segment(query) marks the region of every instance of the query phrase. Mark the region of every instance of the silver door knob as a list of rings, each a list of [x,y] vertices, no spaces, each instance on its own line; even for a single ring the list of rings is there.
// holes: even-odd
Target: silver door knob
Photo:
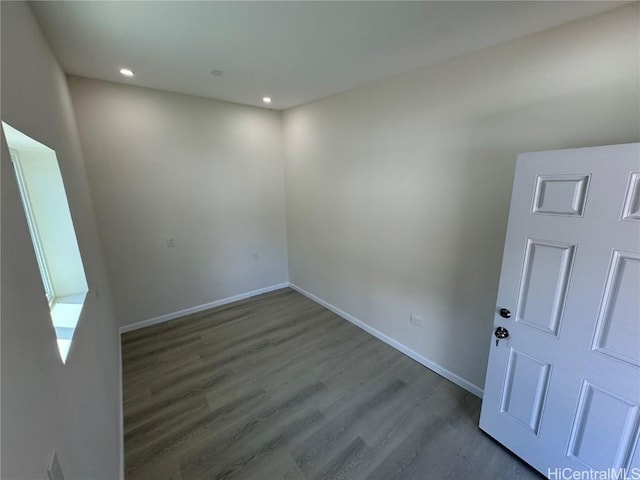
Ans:
[[[501,308],[499,311],[500,316],[507,319],[511,317],[511,313],[508,309],[504,308]]]
[[[509,335],[509,333],[507,329],[503,327],[499,327],[495,330],[494,334],[497,339],[503,339],[508,337]]]

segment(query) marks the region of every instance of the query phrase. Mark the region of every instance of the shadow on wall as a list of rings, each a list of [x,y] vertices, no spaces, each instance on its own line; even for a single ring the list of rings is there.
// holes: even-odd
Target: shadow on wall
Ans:
[[[640,119],[640,107],[628,101],[634,94],[611,86],[596,93],[596,89],[586,90],[570,95],[562,95],[516,109],[497,112],[491,116],[472,119],[467,128],[468,136],[459,138],[459,144],[466,159],[463,184],[476,183],[473,196],[464,188],[460,193],[461,197],[457,235],[452,236],[458,256],[451,258],[455,281],[448,299],[449,308],[458,316],[486,326],[486,358],[490,347],[494,316],[501,306],[495,305],[515,166],[517,154],[533,151],[550,150],[636,142],[640,141],[640,135],[633,137],[623,133],[618,137],[612,136],[610,125],[616,123],[621,109],[628,108],[636,111],[636,117]],[[592,116],[593,120],[602,124],[600,129],[596,124],[591,130],[603,132],[601,138],[578,131],[571,125],[578,125],[583,116]],[[446,341],[453,345],[460,345],[461,331],[450,321]],[[454,365],[456,359],[455,350],[446,359]],[[493,298],[482,293],[489,288],[495,292]],[[557,128],[558,119],[568,127],[564,130]],[[584,111],[575,109],[575,105],[585,105]],[[502,134],[506,131],[513,132],[508,137]],[[546,138],[542,146],[539,138]],[[513,310],[516,305],[505,305]],[[599,105],[594,105],[594,99],[598,99]],[[460,302],[464,297],[470,302]],[[551,116],[555,122],[548,121]],[[494,144],[496,138],[501,140]]]

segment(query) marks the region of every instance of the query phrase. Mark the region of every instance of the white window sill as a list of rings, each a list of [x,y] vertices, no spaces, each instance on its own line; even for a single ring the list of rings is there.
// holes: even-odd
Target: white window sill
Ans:
[[[52,322],[55,328],[58,346],[63,363],[65,362],[72,342],[74,332],[81,314],[87,292],[85,291],[63,297],[57,297],[50,311]]]

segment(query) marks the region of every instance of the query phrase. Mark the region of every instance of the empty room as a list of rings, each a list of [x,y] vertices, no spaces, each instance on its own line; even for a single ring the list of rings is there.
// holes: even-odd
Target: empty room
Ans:
[[[640,2],[616,1],[66,1],[1,1],[0,476],[3,480],[431,480],[640,479]]]

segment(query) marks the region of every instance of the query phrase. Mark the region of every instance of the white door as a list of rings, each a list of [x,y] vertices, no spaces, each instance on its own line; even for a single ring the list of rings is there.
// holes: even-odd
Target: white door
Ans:
[[[480,422],[482,429],[549,478],[626,478],[597,476],[568,477],[573,472],[627,470],[628,478],[640,479],[640,448],[638,444],[640,425],[640,144],[620,145],[522,154],[518,158],[512,196],[494,325],[508,330],[508,337],[498,341],[493,331]]]

